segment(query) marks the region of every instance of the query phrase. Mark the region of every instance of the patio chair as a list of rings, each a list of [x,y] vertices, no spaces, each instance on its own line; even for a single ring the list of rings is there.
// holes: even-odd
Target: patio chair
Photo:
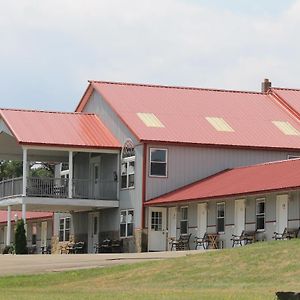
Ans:
[[[232,247],[236,246],[234,245],[238,245],[242,246],[243,245],[242,243],[243,241],[244,245],[250,244],[256,241],[256,236],[257,230],[251,231],[249,231],[243,230],[241,234],[242,235],[235,235],[233,234],[231,239],[232,241]]]
[[[190,240],[191,234],[181,234],[178,240],[174,240],[176,239],[170,241],[171,247],[171,252],[174,248],[176,251],[181,250],[190,250],[189,242]]]
[[[79,253],[81,254],[85,252],[85,242],[76,242],[73,248],[73,250],[75,254],[79,254]]]
[[[208,240],[207,233],[205,233],[202,238],[198,237],[195,237],[195,241],[194,239],[195,245],[195,250],[197,250],[198,246],[203,247],[203,249],[207,249],[208,244]]]

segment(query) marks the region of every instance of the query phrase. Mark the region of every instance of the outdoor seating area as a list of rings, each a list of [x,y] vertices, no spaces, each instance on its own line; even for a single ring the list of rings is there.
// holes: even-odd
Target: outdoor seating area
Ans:
[[[273,239],[278,240],[289,240],[295,238],[297,238],[300,230],[300,226],[299,228],[288,228],[286,227],[282,233],[274,232],[274,234]]]
[[[61,245],[60,249],[60,253],[63,254],[81,254],[86,253],[86,248],[85,250],[86,243],[84,242],[78,242],[74,243],[73,242],[69,243]]]
[[[94,246],[95,250],[95,253],[122,253],[123,251],[123,240],[114,240],[107,238],[100,243],[96,243]]]
[[[239,246],[237,245],[241,246],[249,244],[256,242],[257,239],[256,238],[257,230],[251,231],[249,231],[243,230],[241,234],[242,235],[237,235],[233,234],[231,239],[232,243],[232,247]]]
[[[170,238],[170,239],[169,243],[171,247],[171,251],[176,250],[176,251],[181,250],[190,250],[190,245],[189,245],[191,234],[182,234],[177,241],[175,238]]]

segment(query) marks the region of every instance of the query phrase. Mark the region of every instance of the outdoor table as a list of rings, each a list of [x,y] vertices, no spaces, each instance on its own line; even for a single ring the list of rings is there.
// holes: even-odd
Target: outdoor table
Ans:
[[[218,233],[209,233],[207,234],[208,244],[208,249],[218,249]]]

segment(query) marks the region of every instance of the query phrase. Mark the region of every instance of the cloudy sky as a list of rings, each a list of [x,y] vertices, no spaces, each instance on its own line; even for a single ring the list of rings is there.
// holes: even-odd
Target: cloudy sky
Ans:
[[[0,0],[0,107],[8,107],[53,110],[73,111],[87,86],[87,80],[92,79],[102,80],[232,89],[259,90],[263,78],[270,78],[275,86],[293,87],[300,88],[300,40],[299,36],[300,24],[300,0],[138,0]]]

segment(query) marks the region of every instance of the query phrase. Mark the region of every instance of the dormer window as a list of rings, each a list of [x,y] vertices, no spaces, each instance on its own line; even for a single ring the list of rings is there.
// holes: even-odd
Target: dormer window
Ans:
[[[130,188],[134,188],[135,174],[135,154],[134,145],[132,141],[131,140],[127,140],[124,144],[121,156],[122,156],[121,169],[121,188],[124,189]]]

